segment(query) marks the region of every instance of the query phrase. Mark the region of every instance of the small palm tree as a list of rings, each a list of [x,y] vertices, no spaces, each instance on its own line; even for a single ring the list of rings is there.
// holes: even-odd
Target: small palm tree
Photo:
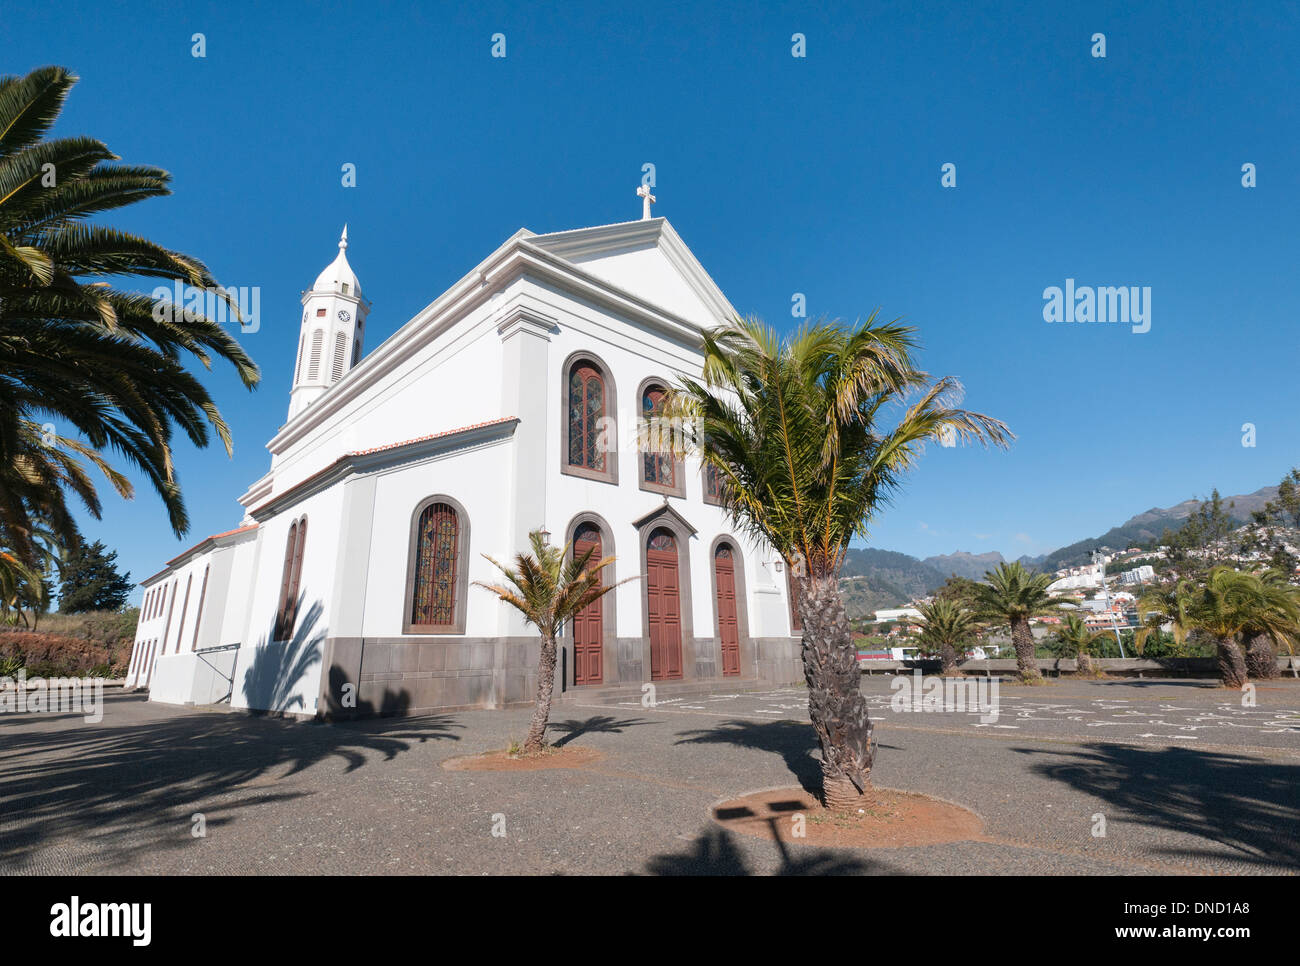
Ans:
[[[1016,655],[1020,679],[1028,684],[1042,681],[1035,656],[1035,643],[1029,622],[1030,617],[1058,613],[1060,603],[1048,593],[1047,589],[1054,579],[1049,574],[1032,574],[1018,562],[1000,564],[995,570],[986,572],[984,582],[976,584],[972,591],[976,612],[984,620],[1008,625]]]
[[[602,584],[602,569],[615,562],[615,557],[607,557],[589,567],[594,548],[574,557],[571,544],[559,549],[548,545],[541,530],[530,533],[532,553],[522,552],[517,555],[514,568],[505,566],[489,556],[484,555],[504,576],[509,586],[474,582],[520,612],[527,622],[537,627],[541,636],[536,707],[523,750],[530,754],[543,750],[553,695],[558,639],[562,626],[619,584]]]
[[[1159,637],[1165,625],[1170,625],[1176,654],[1180,654],[1188,639],[1192,626],[1188,612],[1195,593],[1195,587],[1190,580],[1184,579],[1164,587],[1152,587],[1145,591],[1138,600],[1137,609],[1142,626],[1135,632],[1135,648],[1139,654],[1143,653],[1146,642],[1153,634]]]
[[[803,327],[785,340],[757,319],[740,320],[703,334],[703,376],[682,379],[671,393],[661,418],[684,437],[683,446],[717,474],[724,506],[734,526],[771,545],[794,574],[796,605],[802,624],[804,674],[808,685],[810,718],[820,744],[824,804],[834,809],[858,806],[868,794],[875,746],[850,626],[837,581],[851,539],[866,537],[870,521],[917,461],[926,443],[972,439],[1004,445],[1012,438],[1003,422],[952,405],[960,386],[948,377],[934,381],[914,363],[914,329],[895,323],[877,323],[874,314],[861,326],[829,321]]]
[[[922,630],[919,640],[922,645],[938,651],[941,661],[941,674],[948,675],[955,672],[959,646],[964,653],[966,645],[977,631],[978,624],[974,614],[957,601],[949,598],[939,597],[931,602],[920,606]]]
[[[1065,623],[1056,635],[1056,645],[1058,652],[1065,657],[1073,656],[1077,658],[1077,670],[1080,675],[1094,675],[1095,671],[1091,661],[1090,649],[1094,644],[1108,636],[1106,631],[1094,632],[1088,629],[1085,621],[1075,613],[1064,616]]]
[[[87,137],[46,138],[77,78],[62,67],[43,67],[23,77],[0,77],[0,546],[30,567],[34,518],[39,516],[68,541],[75,531],[64,493],[71,492],[98,518],[101,507],[87,464],[100,470],[122,497],[132,495],[131,482],[101,455],[111,449],[136,468],[161,496],[177,535],[188,529],[188,519],[173,464],[172,437],[178,428],[196,447],[208,445],[210,427],[230,453],[231,433],[205,388],[183,363],[189,358],[210,369],[214,358],[228,360],[247,388],[259,382],[258,369],[233,336],[218,322],[190,310],[157,311],[161,303],[150,296],[113,287],[115,279],[140,277],[180,281],[231,303],[202,261],[144,238],[88,221],[95,216],[169,193],[170,176],[160,168],[122,164],[103,143]]]

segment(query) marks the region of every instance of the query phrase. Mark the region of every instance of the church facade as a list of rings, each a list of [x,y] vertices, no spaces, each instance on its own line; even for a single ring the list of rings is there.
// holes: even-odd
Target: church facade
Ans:
[[[325,717],[506,706],[534,700],[539,646],[536,631],[474,581],[500,582],[486,555],[509,562],[540,528],[555,542],[616,559],[606,579],[632,577],[565,627],[556,684],[561,693],[677,682],[783,684],[802,679],[788,570],[770,547],[734,532],[699,461],[657,451],[639,430],[677,375],[701,373],[700,332],[735,315],[732,307],[665,218],[540,235],[522,229],[374,350],[363,355],[368,303],[347,258],[346,228],[335,259],[305,294],[288,420],[270,442],[271,468],[238,499],[245,512],[239,527],[200,541],[148,579],[126,686],[149,689],[151,699]]]

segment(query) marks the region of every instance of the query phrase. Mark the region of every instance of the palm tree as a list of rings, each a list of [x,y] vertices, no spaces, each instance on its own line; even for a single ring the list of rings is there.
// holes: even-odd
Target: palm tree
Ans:
[[[1138,615],[1142,625],[1135,633],[1135,648],[1140,655],[1143,651],[1147,640],[1152,634],[1159,636],[1166,624],[1170,625],[1176,653],[1180,653],[1187,641],[1192,626],[1188,611],[1195,593],[1195,587],[1190,580],[1182,579],[1169,586],[1148,588],[1140,597],[1137,604]]]
[[[1260,679],[1271,679],[1279,676],[1276,662],[1278,645],[1285,647],[1289,653],[1294,654],[1294,645],[1300,634],[1300,589],[1286,582],[1284,574],[1275,570],[1265,570],[1259,577],[1263,606],[1259,615],[1242,630],[1247,670],[1250,677]]]
[[[809,714],[820,744],[824,804],[833,808],[856,806],[868,795],[874,745],[850,628],[837,580],[851,538],[865,538],[870,520],[916,462],[927,441],[973,439],[1005,445],[1012,436],[1001,421],[951,406],[960,386],[949,377],[935,381],[916,367],[914,330],[895,322],[877,324],[874,313],[863,325],[827,322],[804,326],[784,340],[758,319],[737,320],[702,335],[703,365],[700,379],[683,378],[670,394],[661,417],[680,442],[717,473],[724,507],[735,527],[769,543],[791,569],[802,630],[804,671],[809,691]],[[899,407],[892,425],[885,425],[886,416]]]
[[[1285,592],[1257,575],[1236,571],[1226,567],[1215,567],[1210,572],[1205,584],[1192,598],[1187,609],[1189,624],[1212,638],[1216,645],[1221,681],[1225,687],[1240,688],[1247,682],[1248,670],[1239,640],[1244,634],[1260,632],[1292,638],[1300,628]]]
[[[589,567],[594,548],[576,557],[572,553],[572,544],[559,548],[549,546],[541,530],[530,533],[532,553],[522,552],[517,555],[514,568],[505,566],[489,556],[484,555],[504,576],[509,586],[474,582],[520,612],[526,621],[539,629],[541,637],[536,707],[523,751],[531,754],[542,751],[553,696],[558,638],[563,625],[619,584],[602,584],[602,569],[615,562],[615,557],[607,557]]]
[[[986,572],[984,582],[976,584],[973,590],[975,610],[983,620],[1009,625],[1021,680],[1027,683],[1039,683],[1041,679],[1035,656],[1035,643],[1029,622],[1030,617],[1058,613],[1059,604],[1047,591],[1054,578],[1048,574],[1032,574],[1018,562],[1000,564],[995,570]]]
[[[45,138],[77,78],[61,67],[44,67],[25,76],[0,78],[0,545],[30,566],[34,514],[43,517],[59,536],[71,539],[74,526],[64,496],[70,490],[97,519],[102,508],[86,464],[102,471],[119,495],[132,496],[131,482],[105,459],[102,451],[112,449],[142,473],[162,498],[175,533],[187,530],[188,519],[174,467],[171,441],[178,427],[196,447],[209,444],[209,426],[231,453],[231,433],[205,388],[181,363],[188,356],[209,369],[215,357],[229,361],[246,387],[256,386],[259,369],[220,323],[190,310],[174,311],[151,296],[114,288],[112,278],[138,277],[172,280],[211,292],[231,304],[209,270],[198,259],[87,219],[169,191],[170,176],[159,168],[122,164],[104,144],[88,137]]]
[[[1077,660],[1077,670],[1079,674],[1090,675],[1095,674],[1089,651],[1092,645],[1108,636],[1107,632],[1103,631],[1094,632],[1088,629],[1085,621],[1076,614],[1065,615],[1065,624],[1057,633],[1056,640],[1058,651],[1063,657],[1075,656]]]
[[[948,675],[955,672],[959,646],[963,649],[977,630],[977,622],[975,616],[957,601],[949,598],[937,597],[931,603],[921,605],[919,609],[922,615],[922,632],[919,639],[921,644],[937,650],[941,659],[941,674]]]

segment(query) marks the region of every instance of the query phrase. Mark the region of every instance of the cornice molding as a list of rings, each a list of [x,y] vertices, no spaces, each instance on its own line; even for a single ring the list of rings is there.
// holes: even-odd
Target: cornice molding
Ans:
[[[553,317],[525,303],[518,302],[508,307],[500,316],[495,327],[503,342],[522,332],[533,335],[549,341],[551,335],[559,331],[558,321]]]

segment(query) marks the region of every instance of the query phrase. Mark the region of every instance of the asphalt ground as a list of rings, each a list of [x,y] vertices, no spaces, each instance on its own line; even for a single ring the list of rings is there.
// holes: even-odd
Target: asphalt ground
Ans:
[[[0,713],[0,872],[11,874],[907,874],[1295,874],[1300,861],[1300,682],[1282,681],[1257,688],[1252,707],[1241,694],[1189,680],[1079,681],[1066,679],[1036,688],[1000,683],[996,719],[975,711],[900,711],[892,677],[864,678],[879,746],[874,783],[946,799],[975,811],[986,824],[981,839],[916,848],[831,850],[728,834],[710,820],[712,805],[752,790],[818,784],[820,764],[800,688],[668,700],[654,707],[570,703],[553,710],[551,740],[594,748],[604,757],[582,768],[519,772],[447,771],[443,760],[505,747],[525,734],[529,709],[323,724],[151,704],[142,696],[109,692],[100,724],[70,714]]]

